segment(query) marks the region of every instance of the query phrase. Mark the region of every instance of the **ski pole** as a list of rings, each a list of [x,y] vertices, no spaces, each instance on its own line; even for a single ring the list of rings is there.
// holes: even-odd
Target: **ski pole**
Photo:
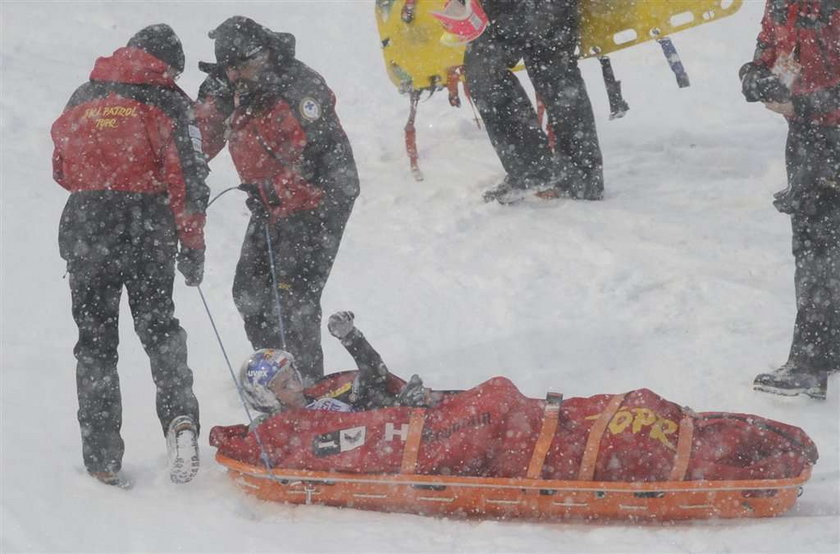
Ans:
[[[277,278],[277,274],[271,239],[268,221],[264,221],[264,228],[266,241],[272,279],[272,286],[275,303],[276,316],[277,316],[282,349],[286,351],[286,346],[285,333],[283,321],[283,313],[279,293],[279,286]]]
[[[243,390],[237,379],[222,341],[210,309],[200,285],[197,288],[219,345],[233,381],[249,421],[249,427],[253,425],[254,420],[251,414],[246,401]],[[269,458],[256,428],[255,427],[254,433],[260,452],[261,458],[267,470],[271,470],[271,466]]]

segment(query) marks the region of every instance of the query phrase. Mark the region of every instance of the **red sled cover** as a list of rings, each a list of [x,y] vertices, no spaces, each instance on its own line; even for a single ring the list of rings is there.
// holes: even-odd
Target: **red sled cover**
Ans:
[[[753,415],[730,413],[695,413],[642,388],[622,395],[599,395],[587,398],[570,398],[558,404],[525,397],[508,379],[496,377],[470,390],[448,395],[437,407],[426,409],[399,407],[360,412],[339,412],[300,410],[278,413],[249,432],[246,425],[212,428],[210,442],[221,456],[247,464],[265,467],[261,454],[261,444],[271,468],[362,474],[400,474],[639,483],[652,482],[780,479],[797,477],[818,460],[817,447],[801,429]]]

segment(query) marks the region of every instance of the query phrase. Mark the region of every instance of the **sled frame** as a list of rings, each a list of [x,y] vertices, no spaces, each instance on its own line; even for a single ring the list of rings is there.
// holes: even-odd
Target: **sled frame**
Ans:
[[[552,480],[520,478],[497,478],[401,474],[364,474],[285,469],[277,468],[269,470],[234,460],[218,453],[215,459],[228,470],[229,475],[242,490],[263,500],[295,504],[311,504],[390,512],[412,513],[422,515],[473,518],[544,520],[580,519],[589,520],[671,521],[692,519],[773,517],[788,511],[801,493],[803,484],[810,478],[810,466],[795,478],[762,480],[718,481],[614,482]]]

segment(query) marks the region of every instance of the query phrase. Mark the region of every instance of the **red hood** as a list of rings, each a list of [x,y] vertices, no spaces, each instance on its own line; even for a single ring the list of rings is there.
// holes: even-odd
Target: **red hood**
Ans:
[[[90,75],[90,80],[116,82],[131,84],[149,84],[173,88],[177,87],[173,77],[164,73],[170,68],[167,64],[143,50],[131,47],[122,47],[114,52],[111,57],[101,57],[96,60],[94,68]]]

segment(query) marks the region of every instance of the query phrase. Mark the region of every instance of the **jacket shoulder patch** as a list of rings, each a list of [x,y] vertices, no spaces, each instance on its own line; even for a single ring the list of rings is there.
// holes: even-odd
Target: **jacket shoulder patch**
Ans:
[[[306,121],[316,121],[322,116],[322,108],[320,103],[314,98],[310,96],[306,96],[300,102],[298,108],[301,115]]]

